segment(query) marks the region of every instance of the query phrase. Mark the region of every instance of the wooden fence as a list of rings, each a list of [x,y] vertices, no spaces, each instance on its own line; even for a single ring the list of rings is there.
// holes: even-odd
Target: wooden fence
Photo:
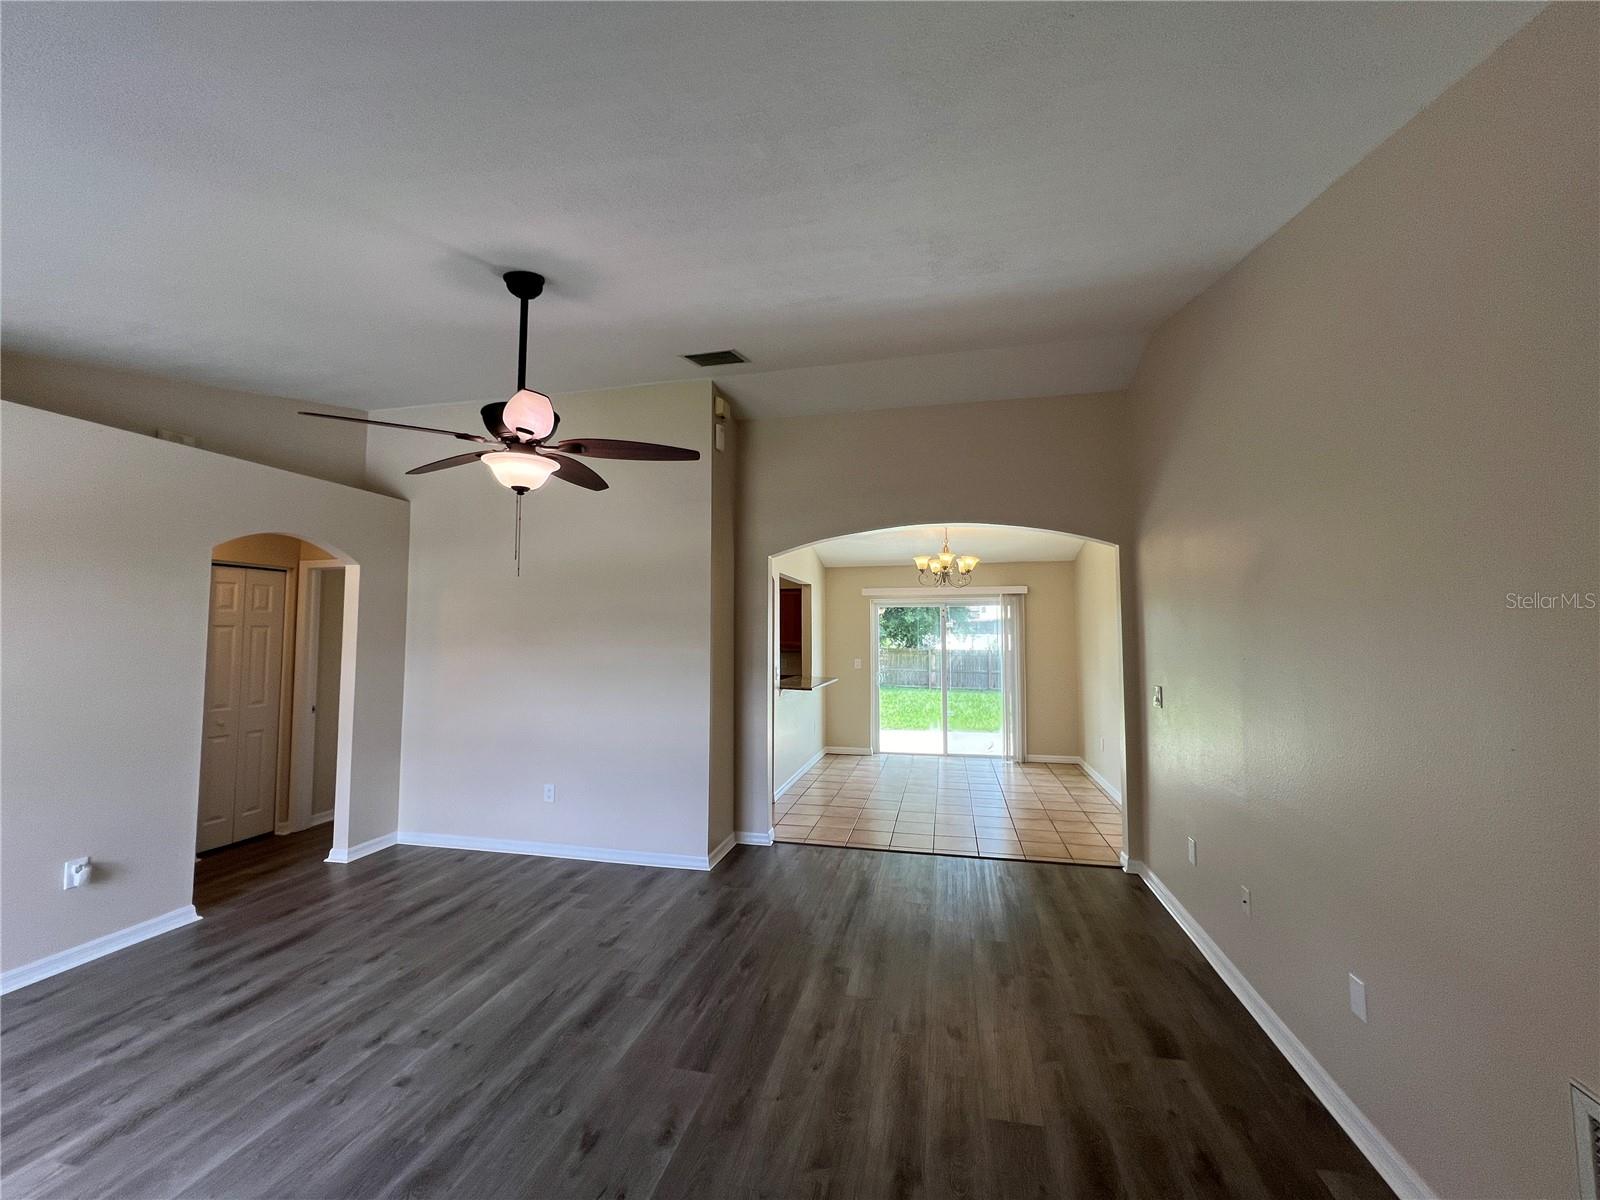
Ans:
[[[879,647],[879,684],[888,687],[939,688],[939,650],[908,649]],[[999,690],[1002,685],[1002,671],[999,651],[960,650],[949,652],[949,687],[953,690]]]

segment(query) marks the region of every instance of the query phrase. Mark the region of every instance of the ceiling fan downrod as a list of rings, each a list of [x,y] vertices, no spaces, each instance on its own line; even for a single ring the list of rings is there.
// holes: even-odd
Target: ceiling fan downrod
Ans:
[[[526,388],[526,369],[529,302],[541,295],[545,284],[545,276],[536,272],[521,270],[514,270],[504,273],[503,278],[509,292],[519,300],[520,314],[516,377],[516,385],[519,392]]]

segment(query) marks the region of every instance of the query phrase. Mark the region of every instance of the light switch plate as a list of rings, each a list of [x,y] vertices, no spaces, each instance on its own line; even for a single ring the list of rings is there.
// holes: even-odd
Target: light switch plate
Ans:
[[[1197,864],[1197,844],[1195,838],[1191,837],[1187,839],[1187,846],[1188,860],[1191,865]]]
[[[1164,697],[1162,685],[1157,685],[1154,687],[1152,701],[1154,707],[1158,709],[1164,708]]]

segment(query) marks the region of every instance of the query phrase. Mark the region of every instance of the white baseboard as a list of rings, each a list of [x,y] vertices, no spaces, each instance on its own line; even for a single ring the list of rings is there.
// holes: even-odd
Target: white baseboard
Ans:
[[[713,866],[710,855],[670,854],[555,843],[548,843],[412,831],[399,833],[399,844],[488,852],[667,868],[707,871]]]
[[[1037,763],[1050,763],[1083,765],[1081,757],[1073,755],[1059,755],[1029,754],[1024,757],[1024,762]]]
[[[1122,802],[1121,790],[1086,761],[1079,759],[1080,764],[1085,772],[1110,799],[1121,808]]]
[[[738,843],[744,845],[769,846],[773,844],[774,836],[773,830],[759,833],[755,832],[738,831],[734,835]]]
[[[178,928],[194,923],[202,919],[191,904],[15,968],[0,974],[0,994],[5,994]]]
[[[808,771],[819,762],[827,751],[824,749],[820,749],[774,791],[774,796],[781,796]]]
[[[349,863],[396,844],[400,835],[389,833],[343,850],[334,847],[324,861],[330,863]]]
[[[1287,1025],[1279,1017],[1209,935],[1146,864],[1134,859],[1128,867],[1139,875],[1332,1116],[1388,1184],[1403,1200],[1436,1200],[1436,1194],[1346,1094]]]
[[[824,746],[824,753],[832,755],[855,755],[862,756],[871,755],[871,748],[831,746]]]
[[[713,869],[738,843],[736,834],[730,833],[709,853],[707,869]]]

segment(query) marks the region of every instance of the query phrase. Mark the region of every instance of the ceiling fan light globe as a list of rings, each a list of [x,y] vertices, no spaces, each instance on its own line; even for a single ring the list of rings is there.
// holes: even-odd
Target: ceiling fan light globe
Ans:
[[[532,453],[520,453],[513,451],[501,451],[484,455],[481,461],[488,466],[497,482],[508,488],[535,490],[543,486],[559,468],[559,463]]]
[[[533,439],[542,439],[549,436],[555,428],[555,410],[549,397],[533,390],[524,388],[516,392],[506,403],[501,419],[504,425],[514,431],[521,430],[531,431]],[[527,438],[526,434],[518,433],[519,438]]]

